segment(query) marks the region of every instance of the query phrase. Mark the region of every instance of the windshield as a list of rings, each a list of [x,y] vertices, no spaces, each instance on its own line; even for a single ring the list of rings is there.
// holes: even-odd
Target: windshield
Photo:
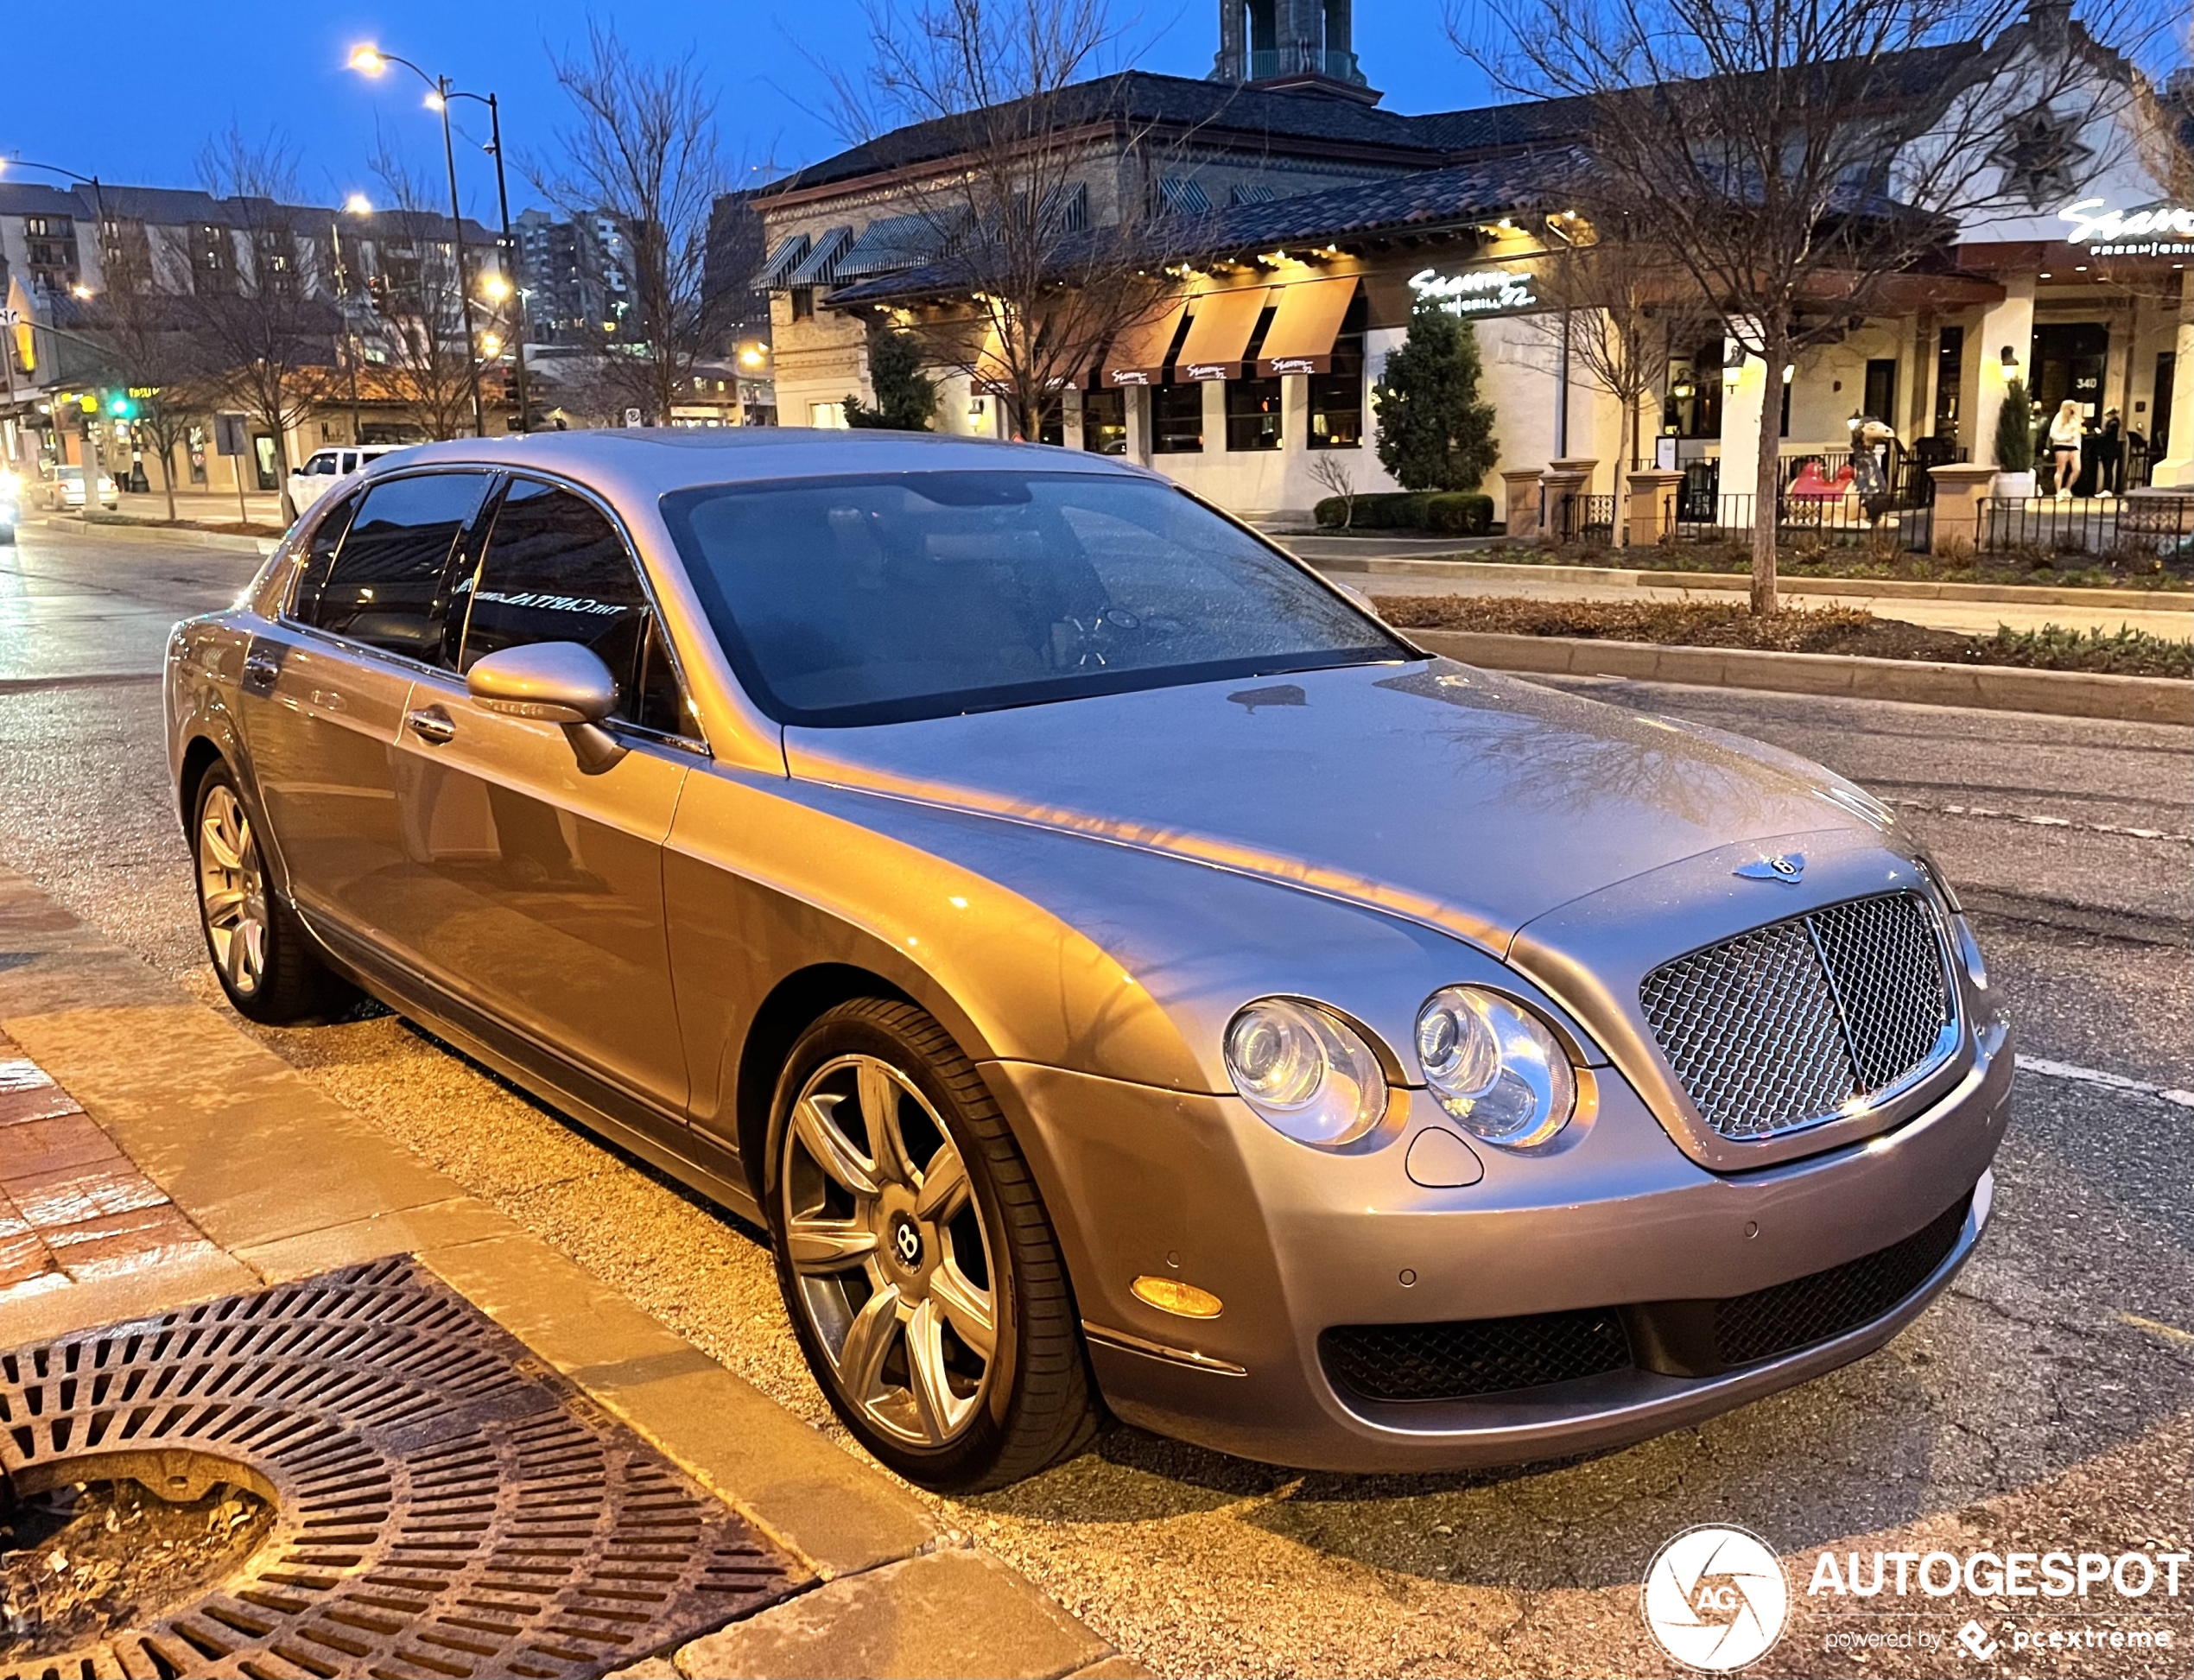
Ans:
[[[688,490],[664,498],[665,517],[715,631],[757,703],[784,724],[849,725],[899,721],[1085,695],[1417,656],[1370,618],[1278,553],[1168,485],[1137,478],[1075,472],[942,472],[808,479]]]

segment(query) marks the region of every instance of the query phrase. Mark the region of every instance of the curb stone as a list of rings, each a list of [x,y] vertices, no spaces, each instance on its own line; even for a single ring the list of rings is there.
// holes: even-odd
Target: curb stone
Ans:
[[[2186,591],[1963,583],[1914,580],[1781,576],[1776,586],[1785,594],[2111,608],[2144,612],[2194,612],[2194,593]],[[1654,588],[1747,592],[1751,582],[1744,574],[1481,561],[1455,556],[1421,555],[1403,557],[1330,558],[1305,560],[1316,570],[1393,577],[1414,574],[1448,579],[1460,575],[1488,582],[1552,581]]]
[[[2194,723],[2194,681],[1831,655],[1674,646],[1622,641],[1404,628],[1399,633],[1427,651],[1491,669],[1515,672],[1614,676],[1634,680],[1848,697],[1981,709],[2180,725]]]
[[[0,1032],[52,1080],[212,1243],[213,1267],[147,1267],[125,1277],[89,1279],[0,1303],[0,1349],[99,1324],[158,1313],[363,1260],[411,1252],[512,1334],[740,1513],[816,1582],[802,1628],[815,1648],[852,1651],[881,1630],[980,1629],[977,1666],[930,1669],[930,1647],[910,1634],[875,1659],[915,1662],[915,1668],[777,1670],[1046,1676],[1143,1673],[1016,1570],[971,1548],[914,1494],[829,1440],[568,1259],[323,1093],[294,1068],[78,919],[22,877],[0,866]],[[715,1676],[681,1653],[635,1666],[640,1677]],[[863,1626],[834,1628],[832,1610],[859,1604]]]
[[[204,530],[187,526],[146,525],[127,521],[100,519],[88,522],[48,519],[42,527],[48,534],[81,537],[146,542],[255,555],[263,558],[277,548],[280,539]]]

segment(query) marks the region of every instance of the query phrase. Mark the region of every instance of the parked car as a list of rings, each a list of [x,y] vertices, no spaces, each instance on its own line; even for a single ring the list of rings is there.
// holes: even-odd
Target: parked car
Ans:
[[[791,430],[580,434],[440,444],[370,467],[293,530],[238,606],[179,625],[166,661],[168,743],[211,957],[231,1002],[263,1023],[324,1018],[364,990],[770,1232],[791,1323],[831,1404],[872,1454],[931,1488],[996,1487],[1077,1449],[1102,1414],[1257,1459],[1354,1472],[1536,1461],[1679,1428],[1859,1359],[1908,1324],[1969,1258],[1988,1219],[2013,1062],[1978,948],[1953,893],[1886,805],[1780,750],[1432,658],[1256,533],[1125,461],[1030,446]]]
[[[85,505],[84,470],[81,466],[63,465],[55,467],[46,486],[47,505],[53,510],[82,510]],[[101,507],[111,510],[118,509],[118,496],[114,481],[103,471],[98,477],[98,496]]]
[[[338,479],[358,471],[363,466],[406,446],[394,445],[366,445],[326,448],[315,453],[289,475],[289,488],[292,502],[301,514],[320,498]]]
[[[19,474],[11,470],[0,468],[0,544],[12,545],[16,540],[16,528],[20,521],[22,481]]]

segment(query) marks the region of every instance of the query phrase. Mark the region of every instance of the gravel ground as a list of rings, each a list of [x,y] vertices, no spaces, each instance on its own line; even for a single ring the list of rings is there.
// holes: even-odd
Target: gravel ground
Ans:
[[[1638,1583],[1658,1546],[1692,1523],[1734,1521],[1762,1534],[1785,1556],[1797,1594],[1791,1629],[1758,1672],[2183,1674],[2194,1629],[2182,1607],[2167,1624],[2024,1601],[1846,1601],[1842,1618],[1803,1594],[1818,1550],[2190,1550],[2190,1378],[2194,1367],[2194,1208],[2184,1158],[2185,1108],[2055,1077],[2021,1075],[1991,1234],[1951,1292],[1886,1350],[1856,1366],[1696,1429],[1588,1460],[1471,1475],[1365,1478],[1305,1474],[1233,1460],[1123,1428],[1073,1462],[1000,1494],[941,1504],[952,1524],[1024,1570],[1128,1652],[1169,1675],[1631,1675],[1674,1672],[1641,1628]],[[1826,759],[1899,804],[1968,893],[2027,1052],[2181,1089],[2194,1085],[2194,986],[2189,976],[2190,731],[1770,695],[1598,683],[1597,695],[1760,735]],[[758,1235],[565,1122],[392,1016],[262,1037],[317,1081],[825,1431],[839,1434],[796,1353]],[[0,693],[0,856],[219,1007],[198,942],[149,686],[122,683]],[[2171,1628],[2174,1651],[2013,1653],[2013,1630]],[[1827,1652],[1836,1632],[1925,1632],[1938,1647]],[[1969,1616],[2004,1643],[1998,1662],[1980,1666],[1950,1641]]]

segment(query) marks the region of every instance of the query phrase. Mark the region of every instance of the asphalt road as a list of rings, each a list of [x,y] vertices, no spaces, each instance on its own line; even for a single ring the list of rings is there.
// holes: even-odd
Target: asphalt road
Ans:
[[[1660,1544],[1693,1523],[1735,1522],[1766,1537],[1786,1558],[1797,1597],[1791,1630],[1755,1672],[2183,1674],[2194,1571],[2168,1620],[2118,1613],[2165,1601],[1807,1598],[1818,1550],[2190,1550],[2190,1395],[2194,1393],[2194,1106],[2058,1072],[2020,1074],[1991,1233],[1951,1292],[1886,1350],[1855,1366],[1694,1430],[1585,1461],[1491,1474],[1369,1479],[1306,1474],[1234,1461],[1122,1428],[1077,1461],[1004,1493],[948,1505],[951,1523],[1025,1570],[1122,1647],[1167,1674],[1658,1674],[1671,1668],[1641,1631],[1638,1582]],[[1754,734],[1822,759],[1899,805],[1966,897],[2026,1056],[2181,1094],[2194,1088],[2193,730],[1613,682],[1591,685],[1596,697]],[[210,1001],[218,998],[195,930],[182,841],[166,789],[153,673],[166,616],[229,600],[254,568],[249,557],[32,533],[0,559],[0,856]],[[758,1236],[584,1135],[391,1016],[262,1037],[314,1079],[822,1429],[832,1426],[789,1338]],[[2013,1651],[2019,1629],[2171,1631],[2173,1649]],[[1829,1637],[1855,1632],[1943,1641],[1830,1652]],[[2002,1650],[1983,1664],[1955,1643],[1968,1616]]]

